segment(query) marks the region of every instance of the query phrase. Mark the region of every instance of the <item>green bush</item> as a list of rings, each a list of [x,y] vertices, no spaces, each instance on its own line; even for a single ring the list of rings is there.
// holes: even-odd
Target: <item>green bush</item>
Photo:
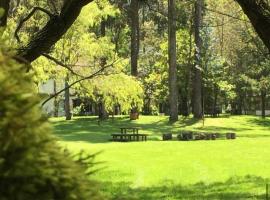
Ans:
[[[89,181],[86,175],[86,166],[80,164],[72,159],[68,152],[63,150],[58,144],[52,133],[46,118],[42,117],[39,104],[40,99],[34,91],[31,73],[25,73],[25,68],[21,65],[3,55],[0,50],[0,200],[85,200],[100,199],[94,184]]]

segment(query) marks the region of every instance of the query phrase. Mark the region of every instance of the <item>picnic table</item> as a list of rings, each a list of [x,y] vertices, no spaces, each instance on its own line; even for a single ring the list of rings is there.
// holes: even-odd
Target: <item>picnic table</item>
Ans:
[[[111,134],[112,138],[112,141],[147,141],[147,134],[140,134],[138,133],[139,129],[139,127],[120,127],[121,133],[113,134]]]
[[[136,134],[134,133],[138,134],[139,128],[140,127],[121,127],[120,130],[121,130],[121,134],[126,134],[129,132],[127,131],[132,131],[133,134]]]

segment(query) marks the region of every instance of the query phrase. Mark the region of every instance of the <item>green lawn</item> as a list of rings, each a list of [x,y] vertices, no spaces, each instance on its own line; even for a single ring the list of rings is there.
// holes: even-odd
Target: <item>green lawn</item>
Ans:
[[[91,177],[100,182],[102,192],[108,199],[123,200],[146,200],[211,199],[265,199],[265,184],[270,182],[270,117],[264,120],[254,116],[223,116],[219,118],[206,118],[204,128],[201,123],[190,118],[183,119],[172,125],[167,122],[169,118],[162,116],[142,116],[136,121],[131,121],[126,117],[117,117],[114,121],[110,120],[103,122],[99,125],[97,119],[92,117],[82,118],[75,118],[71,121],[65,121],[61,118],[55,118],[51,119],[61,143],[72,151],[76,152],[82,149],[89,153],[93,153],[102,150],[103,152],[97,157],[98,161],[106,161],[98,167],[106,167]],[[169,132],[177,133],[181,130],[191,130],[226,133],[230,131],[236,132],[239,137],[235,140],[220,139],[215,141],[161,141],[161,134]],[[111,133],[118,133],[121,126],[141,126],[141,133],[146,133],[150,135],[150,141],[142,142],[119,143],[109,141]]]

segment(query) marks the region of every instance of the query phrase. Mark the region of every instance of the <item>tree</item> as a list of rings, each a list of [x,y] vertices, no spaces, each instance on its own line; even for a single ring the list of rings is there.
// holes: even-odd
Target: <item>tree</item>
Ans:
[[[202,41],[200,33],[202,25],[202,12],[203,0],[197,0],[195,3],[195,18],[194,22],[195,30],[195,67],[194,71],[193,88],[193,110],[194,118],[196,118],[201,119],[203,115],[202,100],[202,64],[201,59]]]
[[[48,52],[53,45],[64,35],[78,17],[83,7],[92,2],[94,0],[71,0],[69,1],[63,1],[63,5],[59,13],[52,13],[45,9],[38,7],[33,8],[33,9],[25,19],[26,20],[32,16],[35,12],[40,11],[46,13],[49,17],[49,19],[44,27],[36,33],[25,47],[19,49],[16,57],[19,62],[25,61],[31,63],[44,53]],[[10,0],[1,1],[0,7],[4,8],[6,11],[4,15],[0,18],[1,26],[6,26],[6,20],[8,15],[8,11]]]
[[[89,98],[95,102],[98,103],[102,102],[105,109],[113,115],[114,113],[115,107],[120,106],[121,108],[121,112],[125,113],[129,113],[131,108],[136,107],[138,111],[142,108],[143,100],[143,89],[141,84],[134,77],[126,75],[122,73],[118,73],[120,74],[115,74],[109,75],[105,77],[99,78],[94,79],[96,80],[91,80],[83,82],[82,85],[78,85],[76,89],[80,96],[81,97],[85,97]]]
[[[130,20],[131,38],[131,75],[135,76],[135,78],[138,74],[138,62],[140,38],[140,34],[139,17],[139,0],[131,0],[129,11],[130,15]]]
[[[168,47],[169,67],[169,94],[170,114],[170,121],[173,122],[178,120],[178,97],[177,78],[177,74],[176,53],[176,31],[175,10],[175,0],[169,0],[168,3]]]
[[[49,124],[46,118],[41,114],[39,105],[40,99],[34,90],[33,77],[33,73],[25,73],[25,66],[19,64],[10,58],[12,56],[5,56],[6,50],[3,52],[1,46],[0,53],[0,111],[1,115],[0,128],[0,199],[38,199],[42,200],[55,199],[74,199],[78,200],[85,199],[102,199],[97,193],[97,189],[94,184],[88,178],[89,159],[92,156],[79,156],[75,162],[74,156],[60,146],[53,135]]]

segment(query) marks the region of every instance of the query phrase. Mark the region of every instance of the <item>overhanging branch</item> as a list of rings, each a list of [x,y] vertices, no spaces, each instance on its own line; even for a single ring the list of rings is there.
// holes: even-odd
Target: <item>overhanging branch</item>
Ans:
[[[65,0],[62,8],[59,15],[53,15],[49,20],[45,26],[39,31],[35,35],[26,46],[18,50],[17,55],[31,63],[44,53],[48,52],[53,45],[64,35],[78,17],[80,13],[82,8],[86,5],[92,2],[94,0]]]
[[[30,19],[37,11],[40,11],[46,14],[50,17],[54,17],[52,16],[54,15],[47,10],[43,8],[39,7],[34,7],[32,11],[24,18],[20,21],[16,29],[14,34],[17,41],[20,42],[21,42],[19,37],[18,34],[18,33],[22,27],[24,23]]]
[[[106,69],[113,66],[115,64],[121,60],[118,60],[108,65],[106,65],[94,73],[88,76],[82,78],[70,84],[66,87],[64,88],[52,95],[42,103],[42,107],[43,106],[49,101],[57,96],[66,90],[70,88],[74,85],[85,80],[88,80],[100,75],[104,75],[100,73],[102,72]]]
[[[85,77],[81,75],[74,71],[71,67],[75,66],[77,65],[72,65],[66,64],[60,61],[53,57],[48,54],[43,53],[42,56],[43,56],[52,61],[56,64],[62,67],[63,67],[69,71],[74,75],[81,77]]]

